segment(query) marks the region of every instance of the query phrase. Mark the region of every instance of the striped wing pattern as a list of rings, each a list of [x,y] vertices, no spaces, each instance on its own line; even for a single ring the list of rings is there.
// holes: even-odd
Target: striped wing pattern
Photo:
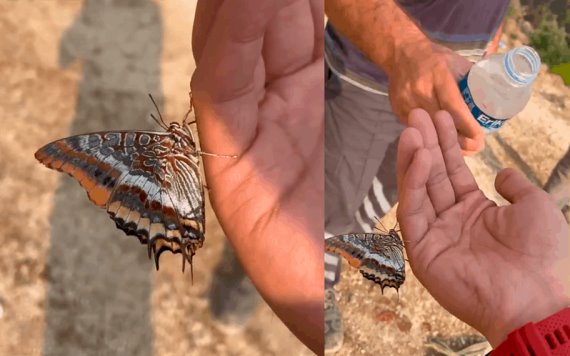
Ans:
[[[77,180],[87,192],[89,199],[97,206],[105,208],[118,227],[127,234],[137,236],[141,244],[147,244],[149,257],[154,252],[155,263],[158,270],[160,254],[165,251],[183,254],[183,269],[185,260],[191,263],[196,250],[202,246],[205,232],[204,193],[199,171],[199,156],[192,138],[176,125],[171,125],[167,132],[149,132],[123,131],[94,133],[74,136],[55,141],[39,149],[35,155],[36,159],[48,167],[68,174]]]
[[[325,248],[327,252],[338,254],[347,260],[352,267],[358,268],[364,277],[373,281],[381,286],[382,292],[385,287],[391,287],[397,290],[404,283],[405,277],[405,263],[403,251],[403,244],[398,234],[395,230],[390,230],[388,234],[372,233],[355,233],[339,235],[330,238],[325,241]]]

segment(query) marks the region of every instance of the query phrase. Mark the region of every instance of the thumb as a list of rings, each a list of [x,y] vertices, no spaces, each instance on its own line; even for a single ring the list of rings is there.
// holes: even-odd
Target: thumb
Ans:
[[[216,11],[216,9],[202,9],[204,25],[209,27],[207,37],[199,55],[199,60],[191,81],[192,92],[197,103],[204,96],[216,102],[227,102],[252,93],[256,88],[254,79],[258,79],[266,72],[259,72],[255,78],[255,71],[263,68],[262,50],[264,37],[268,24],[280,10],[288,6],[292,0],[231,0],[222,2],[213,19],[205,16],[213,16],[206,11]],[[263,77],[260,84],[263,89]],[[196,46],[203,45],[196,42]]]
[[[473,65],[473,63],[462,57],[456,54],[448,63],[448,65],[454,79],[458,82],[465,77],[465,76],[470,70]]]
[[[495,187],[497,191],[502,196],[511,203],[515,203],[530,195],[543,191],[535,186],[520,172],[511,168],[506,168],[499,172],[495,180]]]
[[[439,45],[435,47],[436,51],[446,54],[445,55],[447,64],[450,71],[456,82],[459,82],[470,70],[473,65],[473,63],[461,55],[450,49]]]

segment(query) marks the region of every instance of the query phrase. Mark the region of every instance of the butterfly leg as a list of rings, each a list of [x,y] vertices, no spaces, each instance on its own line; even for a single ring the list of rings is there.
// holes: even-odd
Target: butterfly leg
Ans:
[[[201,155],[216,157],[223,158],[237,158],[240,156],[236,155],[223,155],[212,153],[201,151],[196,152]]]

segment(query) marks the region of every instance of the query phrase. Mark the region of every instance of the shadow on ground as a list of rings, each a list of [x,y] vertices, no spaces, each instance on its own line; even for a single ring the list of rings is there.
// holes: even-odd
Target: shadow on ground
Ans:
[[[46,307],[46,324],[43,351],[45,355],[97,354],[150,355],[153,350],[153,331],[151,323],[151,304],[152,264],[141,251],[146,250],[135,237],[127,236],[117,229],[104,210],[93,207],[79,183],[69,178],[63,178],[54,198],[54,209],[50,221],[50,247],[48,257],[48,293]],[[79,87],[75,114],[69,134],[76,134],[109,129],[149,129],[153,127],[148,119],[152,106],[146,94],[151,92],[160,104],[162,100],[160,80],[160,65],[162,46],[162,23],[160,11],[153,1],[109,1],[87,0],[72,26],[65,31],[60,44],[60,66],[66,67],[77,61],[82,61],[82,75]]]

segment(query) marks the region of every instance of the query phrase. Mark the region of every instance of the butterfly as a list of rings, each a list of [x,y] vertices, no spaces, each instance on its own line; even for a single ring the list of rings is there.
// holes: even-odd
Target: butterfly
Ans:
[[[192,109],[192,104],[182,123],[173,122],[168,125],[164,122],[156,104],[149,95],[159,114],[160,121],[150,115],[165,131],[114,131],[83,134],[60,139],[43,146],[35,154],[35,158],[49,168],[64,172],[76,179],[85,190],[92,203],[105,209],[118,228],[127,234],[136,236],[142,244],[146,244],[149,258],[153,253],[157,271],[161,253],[165,251],[183,254],[183,272],[186,260],[192,266],[192,257],[203,244],[205,237],[205,209],[204,190],[199,169],[199,158],[201,154],[222,157],[236,157],[205,153],[198,150],[189,126],[195,122],[185,122]]]
[[[391,228],[387,234],[377,233],[352,233],[339,235],[331,237],[325,240],[325,251],[332,253],[337,254],[345,258],[352,267],[358,268],[364,277],[371,280],[380,285],[383,293],[384,287],[391,287],[398,290],[405,280],[405,261],[403,251],[403,244],[396,230]]]

